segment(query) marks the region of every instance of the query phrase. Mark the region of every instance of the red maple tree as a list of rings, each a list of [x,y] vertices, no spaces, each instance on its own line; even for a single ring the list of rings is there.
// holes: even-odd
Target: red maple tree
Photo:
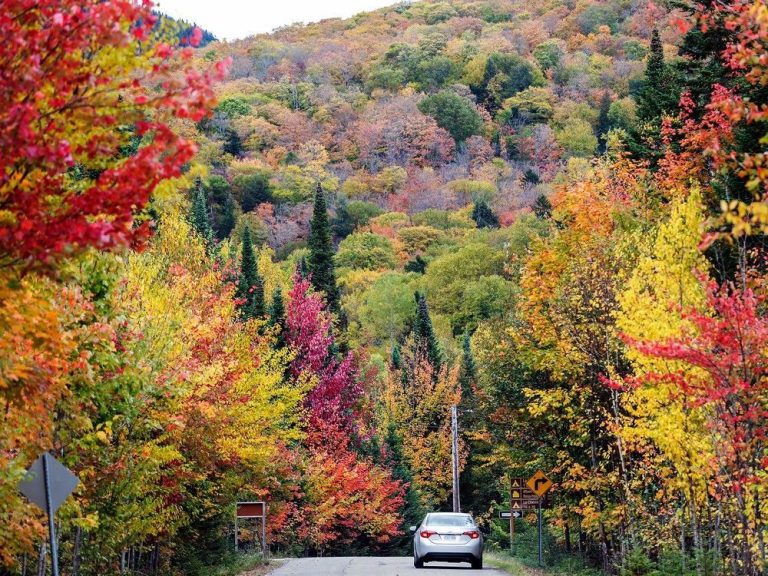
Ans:
[[[74,254],[88,247],[106,249],[143,241],[149,230],[148,222],[137,225],[136,218],[160,181],[177,176],[196,151],[194,143],[177,135],[168,125],[173,118],[201,119],[214,101],[211,81],[226,74],[226,62],[219,63],[207,72],[193,70],[191,48],[174,49],[169,43],[151,37],[156,20],[151,2],[126,0],[5,0],[0,15],[0,151],[0,265],[47,268],[61,256]]]

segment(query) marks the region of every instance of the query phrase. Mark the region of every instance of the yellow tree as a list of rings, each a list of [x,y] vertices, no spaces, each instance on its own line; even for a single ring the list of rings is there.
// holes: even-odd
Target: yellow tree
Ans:
[[[450,367],[444,366],[436,371],[432,364],[418,352],[410,336],[399,355],[398,365],[389,371],[381,396],[382,412],[380,429],[385,430],[392,425],[401,434],[403,459],[412,476],[412,487],[418,496],[421,505],[426,509],[435,509],[446,503],[450,495],[452,482],[451,467],[451,437],[450,420],[451,406],[459,404],[458,366]]]
[[[663,341],[680,336],[693,328],[683,315],[687,309],[706,309],[706,295],[698,276],[708,272],[708,263],[699,248],[705,225],[701,193],[694,187],[686,197],[673,200],[668,219],[659,225],[654,235],[644,241],[639,239],[642,255],[618,299],[619,307],[616,316],[617,327],[627,341]],[[628,415],[618,433],[631,447],[651,459],[657,449],[663,459],[653,462],[660,470],[669,465],[675,473],[666,474],[663,485],[668,498],[678,500],[681,493],[687,502],[694,543],[698,550],[700,544],[698,510],[707,503],[707,488],[713,477],[714,447],[705,426],[706,415],[703,409],[692,407],[671,383],[644,379],[642,384],[628,387],[622,394],[622,406]],[[625,352],[636,378],[651,374],[685,372],[693,369],[680,363],[661,358],[647,356],[630,345]],[[685,520],[680,518],[680,527],[684,530]]]

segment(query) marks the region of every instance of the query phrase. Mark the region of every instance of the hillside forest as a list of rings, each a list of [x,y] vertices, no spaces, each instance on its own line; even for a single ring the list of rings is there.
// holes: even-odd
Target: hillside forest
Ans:
[[[764,238],[768,227],[768,8],[762,0],[425,0],[228,42],[157,14],[150,3],[130,0],[0,0],[0,574],[45,574],[47,518],[16,490],[28,466],[46,449],[78,475],[80,484],[56,515],[62,573],[74,576],[117,574],[203,575],[231,555],[235,501],[268,501],[267,541],[274,555],[410,554],[408,528],[428,511],[451,509],[451,406],[459,406],[461,505],[481,522],[490,546],[506,547],[508,527],[497,514],[508,505],[508,479],[543,470],[556,483],[544,515],[549,547],[605,574],[765,575],[768,540],[768,255]],[[243,547],[258,547],[259,532],[243,527]]]

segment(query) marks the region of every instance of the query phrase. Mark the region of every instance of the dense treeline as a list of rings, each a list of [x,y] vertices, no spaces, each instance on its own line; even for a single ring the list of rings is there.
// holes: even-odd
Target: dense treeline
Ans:
[[[24,468],[43,450],[52,450],[83,482],[58,515],[64,573],[203,573],[231,548],[233,502],[265,498],[271,507],[268,540],[273,550],[293,554],[404,553],[409,549],[406,528],[426,511],[451,507],[450,407],[460,406],[462,502],[501,543],[506,529],[494,520],[507,495],[507,478],[543,469],[557,482],[545,519],[556,546],[611,574],[765,574],[768,477],[765,289],[765,156],[768,11],[762,2],[683,4],[542,1],[418,2],[229,43],[209,43],[200,30],[183,33],[196,48],[173,49],[151,9],[120,0],[82,2],[5,0],[0,26],[19,42],[0,45],[0,166],[0,398],[0,560],[16,575],[45,559],[43,519],[15,490]],[[257,534],[244,530],[244,547],[256,546]]]

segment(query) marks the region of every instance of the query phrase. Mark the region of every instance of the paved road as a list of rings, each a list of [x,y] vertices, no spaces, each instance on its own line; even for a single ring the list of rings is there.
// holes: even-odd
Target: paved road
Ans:
[[[488,567],[481,571],[475,571],[470,568],[469,564],[431,563],[425,565],[424,569],[414,569],[412,557],[332,557],[328,558],[307,558],[290,560],[274,571],[270,572],[268,576],[418,576],[458,576],[464,572],[468,575],[481,573],[485,576],[503,576],[504,572]]]

